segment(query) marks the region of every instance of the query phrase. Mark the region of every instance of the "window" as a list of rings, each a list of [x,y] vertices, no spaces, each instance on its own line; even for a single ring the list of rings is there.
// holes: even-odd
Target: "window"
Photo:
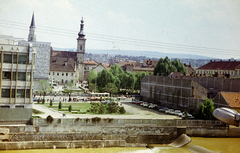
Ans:
[[[15,108],[24,108],[24,106],[22,105],[17,105],[19,106],[15,106]]]
[[[1,106],[1,108],[10,108],[10,106]]]
[[[80,45],[80,50],[82,50],[82,45]]]
[[[49,74],[50,76],[50,73]]]
[[[30,89],[26,89],[26,98],[30,98]]]
[[[12,63],[12,54],[4,54],[3,58],[3,62],[6,63]]]
[[[17,64],[17,55],[15,54],[13,58],[13,63],[16,64]]]
[[[29,71],[27,74],[27,81],[31,81],[31,73]]]
[[[2,79],[7,80],[11,80],[11,72],[7,72],[3,71],[3,75]]]
[[[53,75],[55,75],[55,72],[53,72]]]
[[[57,73],[57,76],[59,76],[59,73]]]
[[[63,85],[64,81],[62,78],[62,83]]]
[[[18,72],[18,76],[17,80],[24,81],[26,80],[26,72]],[[30,79],[30,78],[29,77],[29,79]]]
[[[66,73],[66,76],[68,76],[68,73]]]
[[[17,89],[17,98],[25,98],[25,89]]]
[[[10,98],[10,89],[2,89],[2,93],[1,97],[8,98]]]
[[[62,76],[64,76],[64,73],[62,73]]]
[[[65,80],[65,84],[69,83],[68,82],[68,80]]]
[[[19,55],[18,64],[26,64],[27,62],[27,55]]]
[[[15,89],[12,89],[12,98],[15,98]]]
[[[73,76],[73,73],[70,74]],[[239,72],[240,74],[240,71]]]

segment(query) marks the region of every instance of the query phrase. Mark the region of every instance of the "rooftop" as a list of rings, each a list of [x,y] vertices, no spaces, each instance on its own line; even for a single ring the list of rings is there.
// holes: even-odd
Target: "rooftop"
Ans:
[[[239,108],[240,108],[240,92],[220,92],[223,97],[226,101],[230,107]]]
[[[210,61],[212,62],[208,63],[207,64],[200,67],[197,69],[204,69],[219,70],[233,70],[237,68],[237,67],[240,68],[240,61]]]

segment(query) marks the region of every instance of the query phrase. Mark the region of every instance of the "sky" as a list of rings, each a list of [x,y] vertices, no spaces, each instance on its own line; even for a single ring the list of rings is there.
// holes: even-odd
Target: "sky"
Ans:
[[[86,39],[86,49],[119,50],[154,51],[168,53],[175,53],[199,55],[220,58],[231,58],[240,59],[240,0],[0,0],[0,35],[9,35],[27,40],[30,25],[33,12],[34,12],[35,20],[37,41],[50,42],[53,47],[62,48],[76,48],[77,44],[77,35],[80,29],[80,22],[83,16],[84,24],[84,31]]]

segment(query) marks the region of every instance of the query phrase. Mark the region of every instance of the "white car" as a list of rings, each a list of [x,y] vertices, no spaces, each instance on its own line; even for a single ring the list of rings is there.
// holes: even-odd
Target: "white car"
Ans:
[[[170,114],[174,114],[174,109],[169,109],[165,111],[165,113]]]
[[[178,116],[181,112],[180,110],[176,110],[175,109],[174,114]]]
[[[151,104],[147,107],[152,109],[157,106],[156,104]]]
[[[147,107],[149,106],[149,103],[147,102],[143,102],[142,106]]]

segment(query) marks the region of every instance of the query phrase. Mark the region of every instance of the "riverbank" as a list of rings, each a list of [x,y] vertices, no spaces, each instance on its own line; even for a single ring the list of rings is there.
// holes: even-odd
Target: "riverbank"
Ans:
[[[57,148],[78,148],[120,147],[143,147],[149,144],[168,144],[170,143],[183,133],[185,133],[189,136],[208,137],[229,137],[233,136],[232,129],[239,134],[234,134],[235,137],[240,137],[240,132],[234,128],[228,128],[223,122],[215,120],[172,120],[150,119],[114,119],[88,118],[82,119],[64,118],[54,119],[52,123],[47,122],[46,119],[39,119],[35,118],[31,120],[33,125],[17,126],[7,126],[1,125],[1,129],[8,129],[9,132],[1,132],[8,136],[4,141],[0,143],[0,150],[5,150],[12,149],[16,150],[21,149],[43,149],[54,148],[54,146]]]

